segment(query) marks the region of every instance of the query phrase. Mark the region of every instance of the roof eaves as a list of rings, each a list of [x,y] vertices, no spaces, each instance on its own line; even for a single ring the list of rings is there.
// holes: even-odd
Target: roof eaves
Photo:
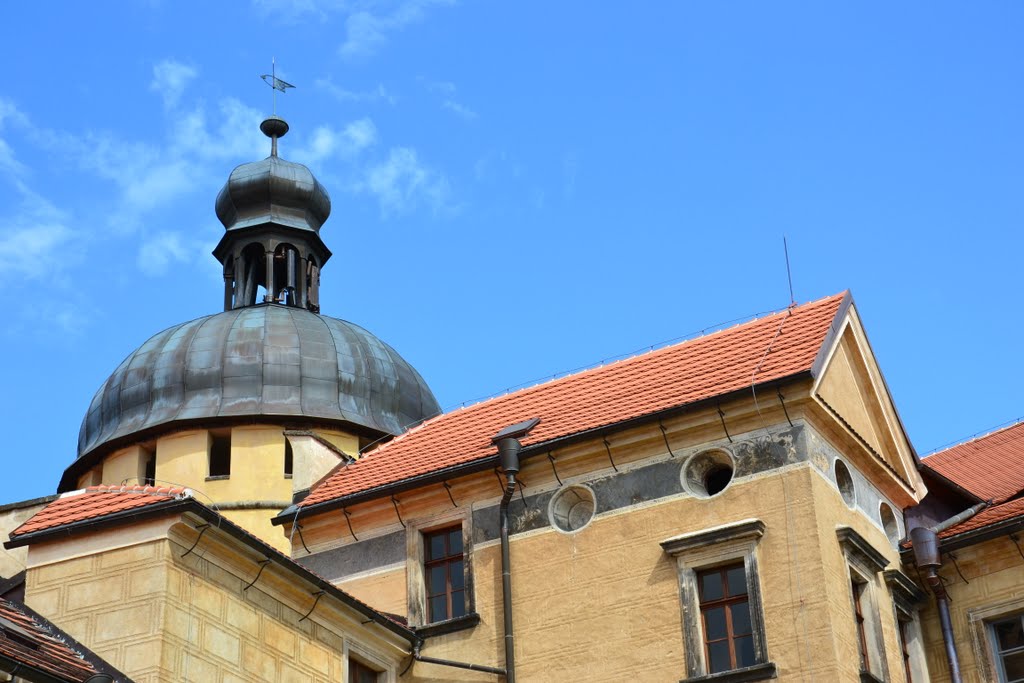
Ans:
[[[79,521],[47,528],[14,536],[3,544],[5,548],[11,549],[28,545],[43,540],[48,540],[58,537],[65,537],[78,533],[97,530],[126,521],[167,514],[187,507],[195,500],[189,497],[183,498],[168,498],[166,502],[153,503],[142,507],[116,512]]]
[[[300,517],[341,508],[462,476],[487,470],[499,464],[497,453],[482,458],[371,488],[363,491],[305,506],[291,506],[270,520],[274,526],[296,521]],[[741,397],[752,390],[759,391],[813,377],[808,370],[796,373],[741,389],[635,417],[629,419],[523,446],[520,458],[524,460],[560,447],[667,418],[692,410]]]
[[[992,523],[982,527],[944,538],[940,540],[940,550],[949,551],[973,545],[989,540],[1024,530],[1024,512],[1018,516]]]

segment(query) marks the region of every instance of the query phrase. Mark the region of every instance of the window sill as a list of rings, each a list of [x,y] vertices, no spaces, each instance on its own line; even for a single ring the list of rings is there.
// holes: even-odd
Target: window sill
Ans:
[[[472,628],[476,626],[480,620],[479,614],[475,613],[470,613],[462,616],[414,628],[415,633],[425,638],[442,635]]]
[[[863,683],[884,683],[884,681],[878,677],[871,673],[866,671],[861,671],[859,680]]]
[[[210,481],[225,480],[230,479],[230,475],[212,475],[205,478],[206,481]]]
[[[724,672],[681,679],[680,683],[741,683],[752,681],[768,680],[776,677],[776,665],[771,662]]]

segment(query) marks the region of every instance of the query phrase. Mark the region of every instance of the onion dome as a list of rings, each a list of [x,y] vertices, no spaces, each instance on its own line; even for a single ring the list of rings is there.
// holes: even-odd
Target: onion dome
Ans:
[[[397,434],[441,411],[437,402],[421,375],[391,347],[366,330],[354,324],[296,308],[266,304],[224,312],[183,323],[156,334],[128,356],[96,392],[80,430],[78,452],[80,458],[96,451],[117,448],[133,437],[183,427],[261,417],[282,421],[331,423],[366,434]]]
[[[272,154],[265,159],[236,167],[218,195],[215,204],[216,214],[227,231],[270,224],[297,229],[318,232],[330,214],[331,202],[328,193],[306,166],[280,158],[277,154],[277,139],[288,131],[288,125],[282,118],[270,117],[261,124],[261,130],[272,139]]]

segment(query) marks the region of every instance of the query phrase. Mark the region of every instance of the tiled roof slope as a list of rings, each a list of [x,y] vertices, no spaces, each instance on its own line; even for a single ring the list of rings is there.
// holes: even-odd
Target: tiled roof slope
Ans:
[[[53,501],[16,529],[10,535],[12,540],[24,535],[127,511],[163,503],[169,503],[191,495],[188,489],[179,487],[129,486],[97,486],[66,494]]]
[[[925,458],[921,462],[983,500],[991,500],[997,503],[1005,501],[1024,491],[1024,420],[986,435],[954,446]]]
[[[43,672],[61,681],[80,683],[98,672],[92,663],[87,660],[79,645],[65,635],[45,619],[18,603],[0,599],[0,652],[0,656],[26,667]],[[34,678],[26,671],[20,671],[18,676],[28,676],[27,681]]]
[[[543,420],[522,443],[526,446],[561,438],[744,389],[755,383],[769,382],[810,370],[846,296],[845,292],[678,344],[571,375],[438,416],[386,443],[354,463],[335,470],[310,492],[300,506],[308,507],[485,458],[495,452],[489,441],[502,428],[536,416]]]
[[[940,533],[940,538],[944,539],[996,525],[1006,523],[1019,518],[1024,519],[1024,498],[1019,498],[986,508],[976,515],[965,521]]]

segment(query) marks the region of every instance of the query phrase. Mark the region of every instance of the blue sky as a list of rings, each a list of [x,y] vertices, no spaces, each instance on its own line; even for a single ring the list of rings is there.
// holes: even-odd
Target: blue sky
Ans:
[[[321,233],[335,254],[323,273],[323,313],[361,324],[391,344],[419,369],[446,407],[789,303],[781,236],[788,236],[796,299],[804,302],[850,288],[914,445],[922,453],[1023,415],[1020,305],[1024,164],[1024,6],[1019,3],[649,3],[258,0],[250,3],[155,2],[128,3],[16,3],[6,7],[5,62],[0,99],[0,270],[8,292],[0,338],[5,360],[0,421],[7,438],[0,501],[49,494],[75,453],[79,425],[92,395],[118,363],[149,336],[178,322],[219,311],[223,286],[211,252],[222,230],[213,212],[213,198],[234,166],[268,154],[257,124],[271,110],[270,90],[259,79],[276,56],[279,76],[298,86],[277,101],[292,130],[281,142],[281,156],[308,164],[333,195],[333,214]]]

